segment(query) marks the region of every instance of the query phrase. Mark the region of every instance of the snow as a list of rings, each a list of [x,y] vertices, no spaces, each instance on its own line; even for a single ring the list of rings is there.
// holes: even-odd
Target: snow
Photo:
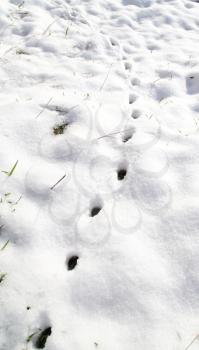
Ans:
[[[199,255],[199,200],[198,162],[199,92],[199,2],[189,0],[2,0],[0,12],[0,171],[0,350],[36,350],[40,333],[51,326],[51,334],[46,338],[45,350],[110,350],[199,350],[199,277],[198,273]],[[68,260],[75,256],[76,262],[73,269],[68,269]]]

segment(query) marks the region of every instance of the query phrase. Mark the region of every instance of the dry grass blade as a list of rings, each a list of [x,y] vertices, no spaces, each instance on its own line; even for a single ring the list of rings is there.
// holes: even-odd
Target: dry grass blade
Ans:
[[[129,129],[125,129],[121,131],[119,131],[112,133],[104,135],[96,139],[99,140],[103,138],[112,136],[123,133],[127,131],[131,131],[135,129],[133,128],[127,128]]]
[[[191,345],[196,341],[197,338],[198,340],[199,334],[197,335],[196,335],[192,341],[191,340],[191,344],[190,342],[189,345],[183,350],[187,350],[190,349]]]
[[[48,106],[52,100],[54,98],[51,97],[48,101],[44,108],[43,107],[42,112],[41,110],[35,118],[36,119],[41,115]]]
[[[60,178],[50,189],[53,190],[66,176],[66,174]]]

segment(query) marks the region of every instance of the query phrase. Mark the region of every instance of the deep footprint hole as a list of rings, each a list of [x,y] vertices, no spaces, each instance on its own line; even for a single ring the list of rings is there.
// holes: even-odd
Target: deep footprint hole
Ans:
[[[37,349],[41,349],[45,348],[46,343],[47,339],[52,333],[52,328],[50,327],[45,328],[43,331],[42,330],[38,337],[36,341],[35,346]]]
[[[127,173],[127,169],[125,168],[120,168],[119,170],[118,168],[117,175],[119,181],[120,181],[124,179],[126,177]]]
[[[72,255],[72,257],[71,255],[67,261],[67,267],[68,271],[70,271],[74,269],[75,269],[75,266],[76,268],[78,262],[79,256],[75,255]]]
[[[91,209],[90,214],[90,216],[93,217],[95,216],[101,211],[102,207],[100,206],[95,206]]]

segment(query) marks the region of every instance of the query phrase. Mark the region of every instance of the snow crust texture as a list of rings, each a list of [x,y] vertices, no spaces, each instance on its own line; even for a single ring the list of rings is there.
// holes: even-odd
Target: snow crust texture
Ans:
[[[49,350],[186,350],[199,350],[199,179],[198,151],[199,147],[199,1],[185,0],[1,0],[0,7],[0,242],[0,350],[32,350],[38,348]]]

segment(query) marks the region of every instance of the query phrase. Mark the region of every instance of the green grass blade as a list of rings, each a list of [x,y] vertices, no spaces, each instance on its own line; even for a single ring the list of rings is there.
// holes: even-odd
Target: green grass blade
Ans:
[[[6,248],[10,241],[11,240],[7,240],[6,242],[0,250],[1,251],[2,251]]]
[[[9,173],[8,171],[8,176],[12,176],[12,175],[14,172],[18,163],[18,159],[10,171]]]

